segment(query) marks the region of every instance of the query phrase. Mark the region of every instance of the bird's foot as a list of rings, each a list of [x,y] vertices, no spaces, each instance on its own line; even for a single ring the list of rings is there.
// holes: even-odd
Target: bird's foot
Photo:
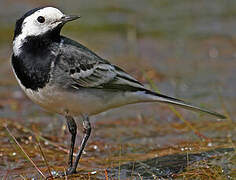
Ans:
[[[76,174],[76,169],[72,167],[70,167],[65,171],[63,171],[57,172],[55,177],[61,177],[59,178],[63,177],[74,174]]]
[[[66,176],[67,175],[75,174],[76,172],[76,168],[70,167],[69,167],[66,172]]]

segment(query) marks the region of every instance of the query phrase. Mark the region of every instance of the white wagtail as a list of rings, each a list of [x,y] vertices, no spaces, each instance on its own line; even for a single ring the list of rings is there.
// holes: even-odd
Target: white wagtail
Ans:
[[[91,128],[89,118],[90,115],[94,115],[109,109],[129,104],[145,102],[159,102],[177,105],[187,109],[204,112],[215,116],[219,118],[225,118],[224,116],[215,112],[197,107],[180,100],[157,93],[147,89],[139,82],[120,68],[110,63],[79,43],[60,35],[61,28],[68,22],[79,18],[79,16],[69,16],[64,14],[56,8],[52,7],[41,7],[29,11],[16,21],[13,43],[12,67],[17,80],[23,90],[32,101],[49,111],[57,113],[65,116],[67,121],[68,128],[71,134],[71,144],[70,148],[67,174],[71,174],[75,173],[81,155],[91,132]],[[77,130],[77,126],[74,120],[73,116],[81,116],[83,120],[84,136],[78,152],[73,163],[73,154],[75,141]]]

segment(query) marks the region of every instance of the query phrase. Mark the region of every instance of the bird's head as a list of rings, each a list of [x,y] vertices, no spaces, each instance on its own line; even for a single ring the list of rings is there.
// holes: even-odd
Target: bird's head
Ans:
[[[22,34],[24,37],[31,36],[37,36],[44,35],[44,34],[56,31],[59,33],[63,25],[68,22],[79,18],[79,16],[76,16],[66,15],[63,13],[58,9],[54,7],[40,7],[42,8],[38,8],[31,10],[25,14],[19,19],[18,19],[16,23],[15,30],[14,39],[18,36]]]
[[[36,8],[31,10],[24,14],[21,18],[16,21],[16,23],[13,42],[13,51],[14,55],[19,55],[21,52],[21,48],[24,43],[31,37],[40,37],[44,37],[49,38],[47,37],[55,38],[59,37],[61,29],[65,23],[78,19],[81,16],[67,15],[63,13],[58,9],[54,7],[42,7],[40,8]]]

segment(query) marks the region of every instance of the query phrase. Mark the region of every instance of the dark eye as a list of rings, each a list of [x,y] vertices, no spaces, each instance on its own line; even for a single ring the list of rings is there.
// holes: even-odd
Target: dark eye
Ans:
[[[38,22],[40,23],[44,23],[45,22],[45,18],[41,16],[40,15],[37,19]]]

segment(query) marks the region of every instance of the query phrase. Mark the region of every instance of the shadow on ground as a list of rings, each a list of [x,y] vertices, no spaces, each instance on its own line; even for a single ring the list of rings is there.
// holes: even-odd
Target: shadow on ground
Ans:
[[[119,167],[109,170],[109,176],[114,178],[119,177],[122,179],[133,178],[137,178],[142,177],[142,179],[154,179],[158,177],[170,178],[179,173],[183,172],[186,168],[190,166],[194,163],[204,160],[214,159],[219,158],[223,156],[232,156],[235,150],[232,148],[220,148],[214,150],[198,153],[175,154],[159,157],[154,158],[143,161],[132,162],[125,164],[124,164]],[[227,169],[227,167],[222,167],[222,169]],[[227,163],[231,163],[229,162],[224,162]]]

